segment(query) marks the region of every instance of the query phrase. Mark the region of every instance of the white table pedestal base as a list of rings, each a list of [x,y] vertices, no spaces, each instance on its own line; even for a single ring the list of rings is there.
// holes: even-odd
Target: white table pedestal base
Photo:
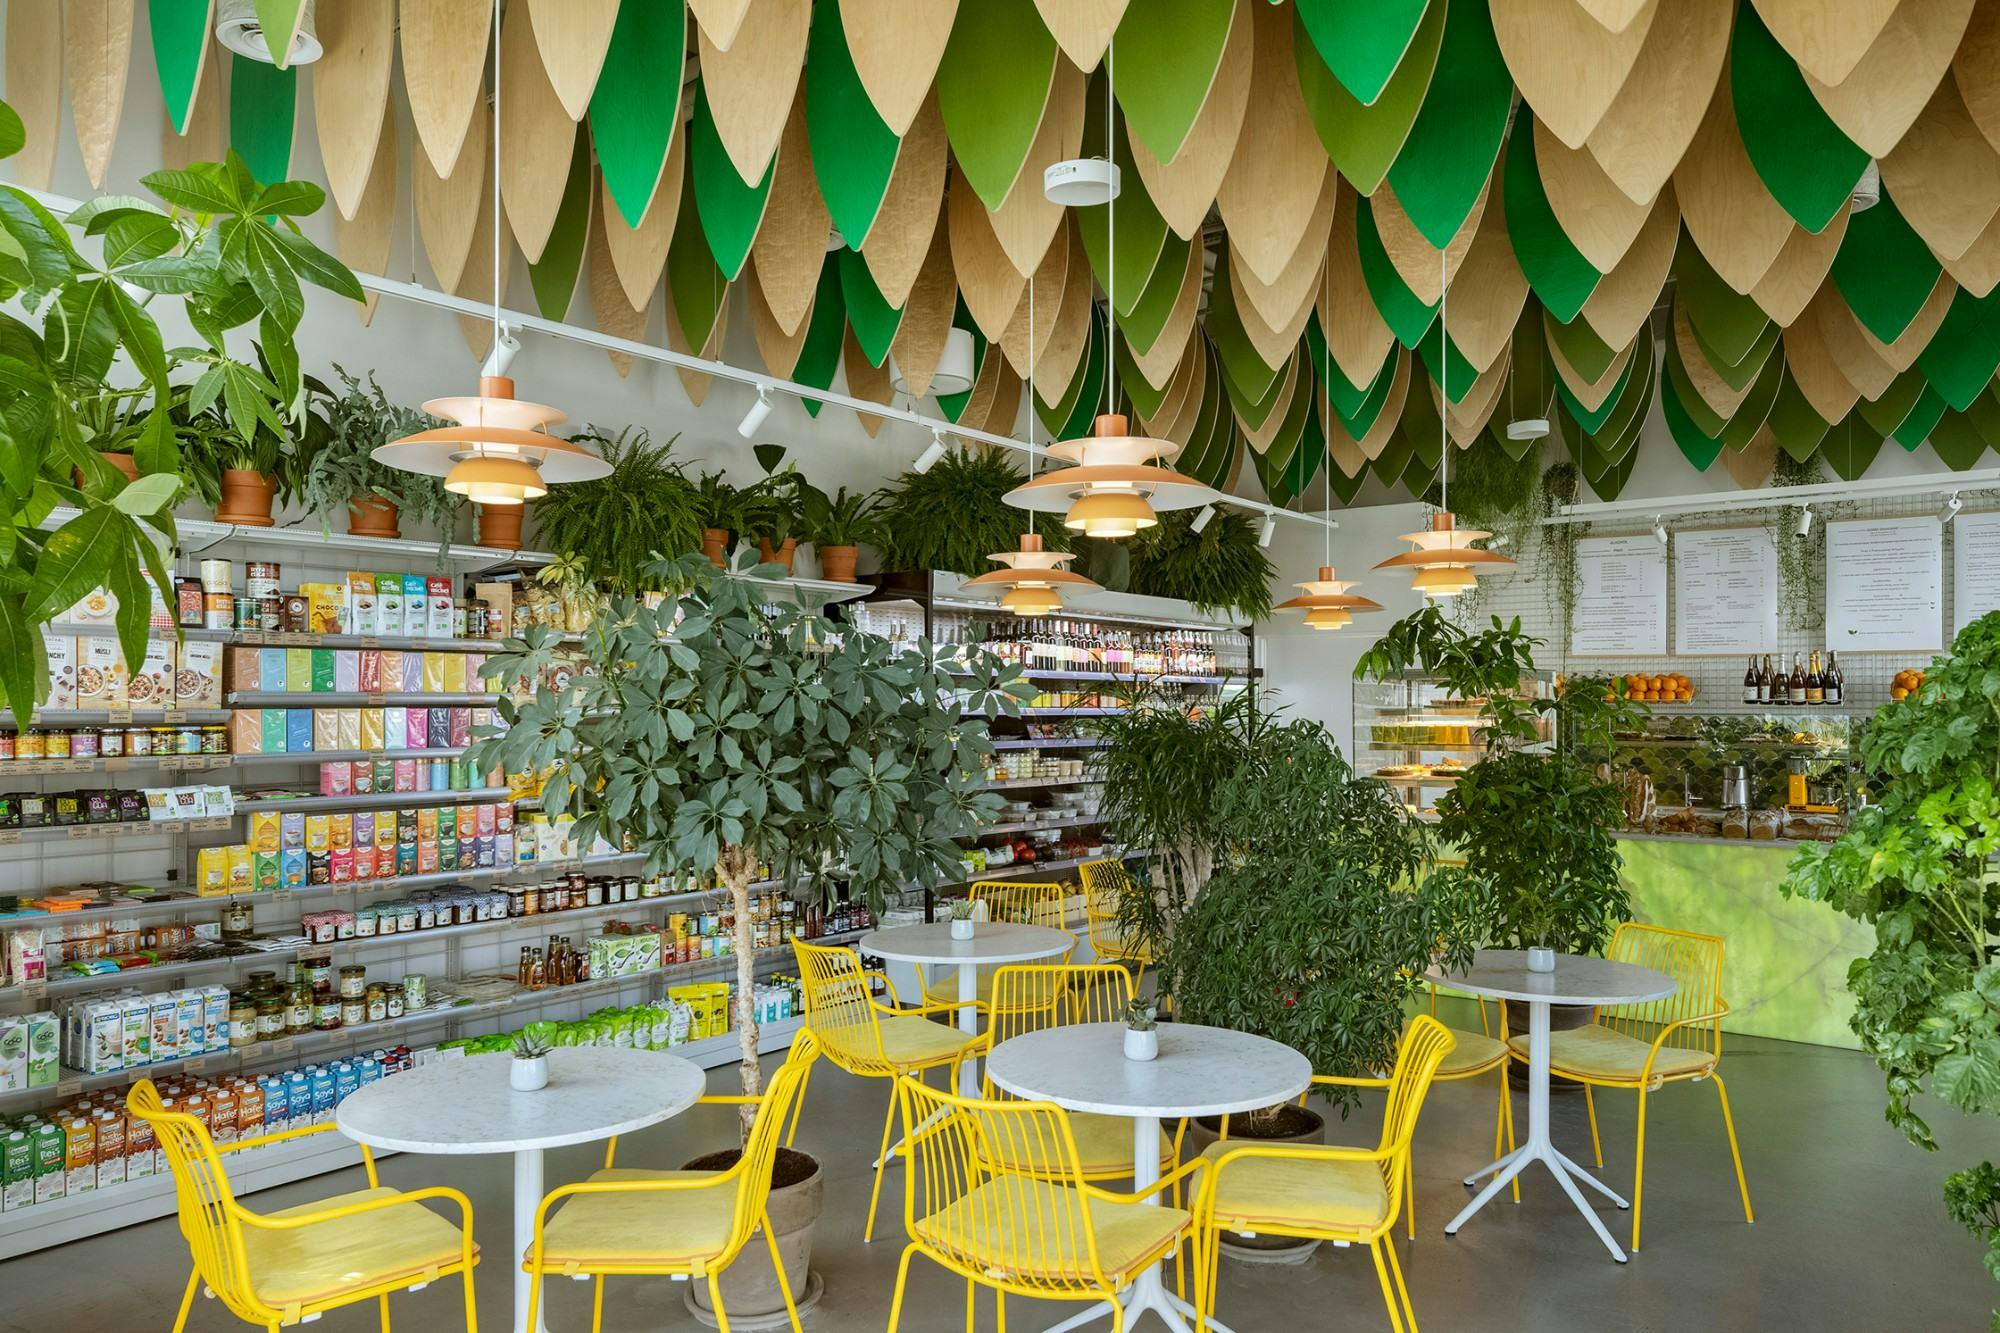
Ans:
[[[957,1015],[957,1027],[968,1036],[976,1036],[978,1032],[977,990],[978,986],[978,965],[973,963],[963,963],[957,966],[958,998],[960,1006]],[[975,1070],[975,1060],[967,1059],[960,1065],[959,1094],[967,1099],[980,1097],[980,1085]]]
[[[1553,1146],[1550,1135],[1549,1081],[1550,1077],[1550,1005],[1545,1001],[1528,1003],[1530,1019],[1529,1070],[1529,1127],[1525,1141],[1516,1149],[1464,1181],[1469,1187],[1489,1175],[1493,1177],[1445,1228],[1446,1235],[1452,1235],[1533,1162],[1540,1162],[1553,1176],[1616,1261],[1624,1264],[1628,1259],[1576,1185],[1579,1178],[1623,1210],[1630,1205],[1595,1176],[1578,1166]]]
[[[547,1333],[544,1310],[538,1309],[534,1328],[527,1324],[530,1298],[534,1283],[539,1280],[522,1270],[521,1261],[533,1246],[535,1217],[544,1193],[544,1153],[541,1148],[519,1150],[514,1153],[514,1242],[511,1266],[513,1270],[515,1333]]]

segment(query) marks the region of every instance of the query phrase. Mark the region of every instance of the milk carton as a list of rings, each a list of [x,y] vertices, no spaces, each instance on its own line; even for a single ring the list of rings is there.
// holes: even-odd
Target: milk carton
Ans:
[[[182,1054],[179,1038],[179,1029],[176,1016],[176,999],[170,991],[146,997],[149,1008],[150,1059],[154,1062],[176,1059]]]
[[[34,1203],[39,1204],[64,1197],[65,1189],[65,1134],[63,1128],[53,1121],[44,1121],[36,1126],[33,1135],[35,1176]]]
[[[150,1000],[144,995],[134,993],[121,996],[118,1001],[122,1023],[122,1051],[127,1068],[134,1068],[151,1062],[151,1035]]]
[[[27,1083],[29,1087],[52,1087],[58,1082],[60,1069],[60,1020],[54,1012],[44,1011],[27,1015],[28,1043]]]
[[[124,1182],[127,1177],[127,1120],[121,1111],[103,1110],[96,1113],[96,1186],[100,1188]]]
[[[0,1092],[22,1091],[28,1087],[28,1056],[29,1034],[27,1018],[23,1015],[0,1015]],[[32,1194],[32,1176],[29,1193]]]
[[[35,1158],[34,1143],[28,1132],[16,1129],[6,1134],[0,1141],[0,1211],[11,1212],[30,1206],[35,1202]]]
[[[205,1006],[200,990],[185,989],[172,992],[175,1002],[175,1018],[180,1057],[198,1056],[207,1050],[205,1031]]]
[[[229,1009],[229,992],[226,986],[208,985],[197,989],[203,1004],[203,1026],[204,1048],[207,1052],[226,1051],[229,1045],[228,1013]]]
[[[78,1047],[74,1058],[78,1067],[89,1073],[115,1072],[126,1067],[124,1055],[124,1018],[121,1004],[113,999],[72,1006],[72,1013],[79,1016]]]
[[[314,1066],[311,1071],[310,1085],[311,1091],[311,1124],[331,1123],[334,1118],[337,1099],[337,1087],[335,1071],[329,1066]]]

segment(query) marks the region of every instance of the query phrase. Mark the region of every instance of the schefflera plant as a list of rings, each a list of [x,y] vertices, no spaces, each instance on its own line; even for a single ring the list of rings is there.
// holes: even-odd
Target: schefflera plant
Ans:
[[[470,755],[478,766],[548,774],[541,803],[551,817],[574,817],[579,841],[630,839],[652,874],[679,867],[712,867],[729,893],[735,916],[736,1014],[744,1093],[760,1088],[750,893],[761,860],[794,895],[841,878],[879,912],[890,892],[957,879],[960,851],[953,841],[994,820],[1001,800],[981,787],[983,761],[993,750],[984,717],[1016,713],[1033,691],[1019,670],[982,651],[936,650],[928,639],[904,646],[826,616],[816,598],[780,601],[779,565],[717,569],[699,554],[661,563],[656,573],[673,592],[653,606],[628,596],[611,599],[582,635],[583,669],[560,688],[540,682],[528,702],[497,705],[506,728],[480,738]],[[557,635],[536,626],[482,668],[511,692],[520,681],[545,682],[563,647]],[[755,1107],[743,1108],[746,1134]]]

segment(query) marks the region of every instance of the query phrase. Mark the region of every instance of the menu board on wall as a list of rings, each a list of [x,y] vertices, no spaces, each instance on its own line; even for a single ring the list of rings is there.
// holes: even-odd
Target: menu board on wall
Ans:
[[[1980,616],[2000,608],[2000,512],[1962,513],[1954,524],[1954,635]]]
[[[1755,528],[1682,531],[1674,535],[1675,654],[1682,655],[1731,655],[1770,651],[1778,638],[1778,585],[1776,547],[1769,529]]]
[[[1936,651],[1942,646],[1942,526],[1934,516],[1836,521],[1827,524],[1826,642],[1835,652]]]
[[[1652,535],[1584,538],[1577,543],[1577,593],[1572,614],[1570,652],[1581,655],[1660,655],[1666,652],[1667,551]]]

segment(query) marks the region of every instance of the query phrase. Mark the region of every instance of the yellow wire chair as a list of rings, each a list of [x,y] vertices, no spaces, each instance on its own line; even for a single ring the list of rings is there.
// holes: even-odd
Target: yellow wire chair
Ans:
[[[1065,929],[1068,886],[1056,881],[987,881],[973,882],[967,893],[972,902],[986,906],[986,920]],[[948,966],[938,969],[938,975],[926,977],[922,964],[915,965],[928,1003],[958,1002],[957,968]],[[992,967],[980,967],[976,997],[983,1002],[990,997],[993,972]]]
[[[1079,869],[1085,894],[1087,933],[1093,952],[1100,961],[1126,963],[1135,966],[1138,979],[1143,979],[1145,969],[1155,961],[1144,941],[1128,939],[1119,929],[1118,905],[1124,892],[1137,891],[1137,886],[1124,862],[1112,858],[1085,862]]]
[[[1502,1154],[1503,1135],[1506,1151],[1513,1151],[1515,1138],[1507,1072],[1511,1047],[1494,1035],[1495,1027],[1490,1026],[1486,1002],[1477,998],[1480,1021],[1478,1033],[1446,1024],[1455,1042],[1433,1076],[1435,1082],[1466,1081],[1497,1071],[1498,1095],[1493,1156],[1497,1160]],[[1415,1240],[1414,1151],[1410,1154],[1405,1215],[1408,1237]],[[1438,992],[1436,983],[1428,983],[1429,1016],[1436,1020]],[[1504,1032],[1505,1004],[1499,1001],[1499,1030]],[[1519,1202],[1518,1177],[1513,1184],[1513,1198]]]
[[[536,1329],[544,1276],[594,1276],[592,1333],[601,1332],[604,1280],[608,1276],[677,1275],[706,1282],[719,1331],[730,1329],[718,1278],[755,1234],[761,1232],[775,1271],[793,1331],[801,1326],[766,1207],[780,1135],[799,1098],[818,1047],[810,1033],[799,1032],[787,1058],[761,1096],[705,1095],[699,1104],[755,1104],[758,1110],[738,1163],[723,1171],[653,1170],[615,1167],[616,1139],[607,1148],[605,1166],[586,1181],[550,1190],[536,1210],[533,1243],[521,1266],[534,1277],[526,1325]]]
[[[883,973],[863,969],[858,955],[848,948],[814,945],[795,939],[793,946],[801,980],[804,1005],[804,1029],[816,1039],[819,1051],[834,1065],[857,1076],[889,1079],[944,1068],[955,1082],[961,1062],[980,1047],[984,1038],[928,1019],[933,1014],[955,1014],[962,1006],[957,1002],[901,1008],[894,988]],[[863,1238],[870,1241],[899,1101],[891,1091]],[[879,979],[889,993],[890,1005],[878,1004],[871,992],[871,981]],[[797,1130],[797,1111],[785,1141],[789,1145]],[[803,1107],[803,1087],[797,1105]]]
[[[1373,1149],[1306,1144],[1252,1143],[1224,1138],[1203,1152],[1212,1167],[1195,1199],[1197,1292],[1206,1296],[1197,1333],[1204,1331],[1213,1308],[1222,1232],[1235,1231],[1368,1245],[1395,1333],[1416,1333],[1416,1322],[1390,1234],[1406,1197],[1410,1147],[1419,1111],[1439,1067],[1453,1049],[1454,1037],[1440,1022],[1426,1015],[1415,1018],[1405,1031],[1391,1076],[1385,1079],[1314,1075],[1314,1084],[1387,1089],[1387,1100],[1380,1139]]]
[[[174,1325],[174,1333],[185,1328],[197,1290],[203,1286],[241,1320],[272,1330],[310,1320],[326,1311],[377,1298],[383,1332],[390,1333],[389,1293],[416,1289],[455,1273],[462,1278],[467,1333],[477,1333],[473,1272],[478,1258],[470,1201],[458,1190],[438,1186],[404,1193],[380,1184],[371,1150],[361,1147],[368,1188],[263,1215],[238,1204],[221,1159],[228,1153],[335,1131],[333,1124],[319,1124],[251,1138],[218,1147],[197,1117],[167,1110],[151,1079],[140,1079],[128,1092],[127,1109],[151,1126],[174,1178],[180,1227],[192,1253],[193,1267]],[[459,1209],[457,1225],[422,1205],[426,1199],[448,1200]]]
[[[1746,1222],[1755,1222],[1726,1092],[1718,1067],[1721,1055],[1721,1019],[1730,1011],[1720,992],[1725,943],[1720,937],[1625,921],[1617,927],[1605,957],[1669,974],[1677,983],[1674,995],[1661,1000],[1595,1010],[1590,1025],[1549,1034],[1551,1074],[1584,1084],[1596,1165],[1604,1167],[1591,1089],[1598,1086],[1633,1089],[1638,1093],[1637,1133],[1632,1198],[1632,1251],[1639,1248],[1648,1095],[1670,1082],[1714,1080]],[[1510,1037],[1517,1058],[1526,1059],[1527,1036]]]
[[[1113,1333],[1124,1327],[1117,1294],[1149,1266],[1178,1251],[1193,1222],[1188,1211],[1148,1201],[1207,1167],[1199,1160],[1178,1167],[1140,1195],[1107,1191],[1084,1180],[1070,1114],[1051,1102],[973,1100],[928,1087],[911,1076],[896,1080],[906,1125],[905,1229],[911,1241],[902,1252],[887,1331],[896,1333],[912,1257],[921,1254],[966,1279],[966,1329],[971,1333],[977,1287],[993,1288],[1000,1303],[998,1326],[1004,1333],[1006,1293],[1056,1300],[1111,1301]],[[994,1160],[1045,1163],[1047,1172],[1031,1175],[991,1169]]]

